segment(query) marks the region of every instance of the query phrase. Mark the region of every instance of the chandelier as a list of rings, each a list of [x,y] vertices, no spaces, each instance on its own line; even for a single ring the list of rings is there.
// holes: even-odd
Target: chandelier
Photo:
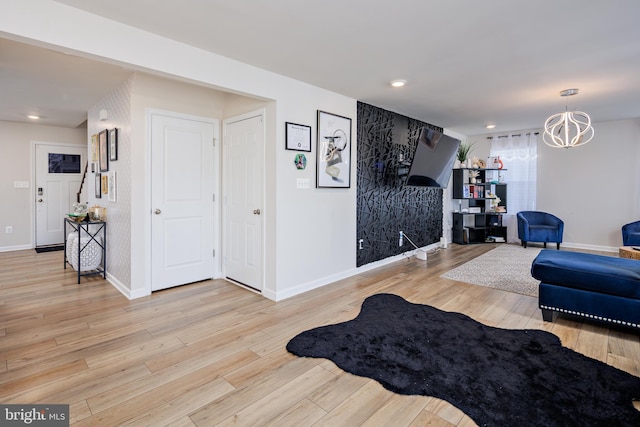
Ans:
[[[548,145],[555,148],[569,148],[583,145],[590,141],[594,135],[594,131],[591,125],[591,120],[587,113],[579,111],[567,111],[566,107],[565,112],[552,115],[545,121],[544,128],[543,141]],[[560,92],[560,96],[572,96],[578,94],[578,89],[568,89]]]

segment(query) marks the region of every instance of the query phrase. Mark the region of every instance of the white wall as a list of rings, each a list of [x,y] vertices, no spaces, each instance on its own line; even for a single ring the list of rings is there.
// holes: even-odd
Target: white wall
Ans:
[[[596,250],[615,251],[622,245],[621,226],[640,219],[640,119],[629,120],[593,123],[595,134],[594,139],[584,146],[568,149],[558,149],[547,146],[542,139],[542,129],[534,130],[539,132],[537,150],[537,210],[551,212],[565,221],[564,246]],[[469,137],[469,142],[477,141],[473,154],[485,159],[489,152],[490,141],[486,137],[499,134],[487,134]],[[517,131],[510,134],[522,133]]]
[[[214,54],[142,31],[48,0],[13,1],[7,3],[0,18],[0,33],[7,37],[61,50],[74,50],[82,56],[99,58],[150,73],[178,78],[205,86],[268,100],[266,131],[265,176],[266,203],[265,208],[265,236],[268,243],[265,252],[265,297],[280,299],[330,282],[355,271],[356,219],[355,163],[352,164],[352,186],[348,189],[320,189],[296,190],[296,179],[302,176],[315,183],[315,147],[316,113],[317,109],[352,118],[352,141],[355,134],[356,100],[324,90]],[[313,126],[312,153],[306,153],[309,167],[300,173],[293,165],[295,153],[284,149],[285,121]],[[132,135],[132,147],[136,146],[136,136]],[[132,189],[132,200],[140,195]],[[132,158],[139,159],[139,154],[133,150]],[[358,158],[354,148],[351,159]],[[132,215],[136,220],[140,217],[132,210]],[[135,284],[139,278],[132,275]]]
[[[73,129],[12,122],[0,122],[0,251],[7,251],[33,248],[35,243],[34,228],[35,219],[33,178],[32,142],[41,142],[86,145],[86,129],[82,128]],[[14,181],[29,181],[29,188],[14,188]],[[13,227],[13,233],[9,234],[5,233],[7,225]]]
[[[131,256],[132,250],[130,241],[131,235],[131,173],[132,169],[131,156],[131,94],[132,78],[116,88],[89,110],[87,123],[88,141],[92,140],[90,136],[105,130],[118,129],[118,161],[109,161],[109,171],[115,171],[117,183],[116,202],[109,201],[108,195],[103,194],[101,198],[95,198],[96,175],[90,174],[88,178],[88,194],[89,206],[98,205],[107,208],[107,278],[126,295],[130,296],[131,270]],[[99,112],[103,109],[107,111],[108,118],[104,121],[99,121]]]

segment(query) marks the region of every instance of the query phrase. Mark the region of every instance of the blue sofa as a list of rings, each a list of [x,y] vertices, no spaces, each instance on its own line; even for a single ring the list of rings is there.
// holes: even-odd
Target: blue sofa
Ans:
[[[640,260],[630,259],[576,252],[548,250],[542,250],[532,263],[531,273],[534,278],[541,281],[539,288],[539,306],[542,312],[543,321],[552,321],[554,312],[560,312],[637,328],[640,328]]]

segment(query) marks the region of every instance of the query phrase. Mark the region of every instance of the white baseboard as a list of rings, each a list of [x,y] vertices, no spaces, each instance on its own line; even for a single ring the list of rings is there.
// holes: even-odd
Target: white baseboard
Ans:
[[[399,261],[414,255],[416,249],[412,249],[401,254],[370,263],[365,265],[328,276],[310,282],[304,283],[296,287],[288,289],[282,292],[263,291],[262,295],[275,301],[279,301],[304,293],[359,274],[368,271]],[[441,247],[440,242],[419,249],[421,249],[427,252]]]
[[[20,245],[18,246],[8,246],[0,247],[0,252],[9,252],[13,251],[26,250],[33,249],[33,245]]]

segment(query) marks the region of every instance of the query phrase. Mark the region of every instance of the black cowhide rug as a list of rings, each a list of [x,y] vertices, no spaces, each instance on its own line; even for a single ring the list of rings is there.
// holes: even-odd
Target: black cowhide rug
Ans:
[[[480,426],[581,426],[640,426],[640,412],[634,408],[632,400],[640,398],[640,378],[580,354],[562,346],[557,336],[541,330],[508,330],[486,326],[462,314],[447,312],[425,305],[413,304],[393,294],[377,294],[366,299],[358,316],[353,320],[338,324],[320,327],[299,334],[288,343],[287,350],[298,356],[330,359],[342,369],[353,374],[375,379],[387,389],[400,394],[433,396],[447,401],[463,411]]]

